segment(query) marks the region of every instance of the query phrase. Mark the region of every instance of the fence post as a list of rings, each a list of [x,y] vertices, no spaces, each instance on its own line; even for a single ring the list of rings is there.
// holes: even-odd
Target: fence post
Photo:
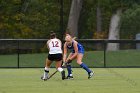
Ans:
[[[107,43],[105,39],[104,41],[104,68],[106,68],[106,47]]]
[[[20,67],[19,64],[19,50],[20,52],[19,45],[19,40],[17,40],[18,44],[17,55],[17,63],[18,69]]]

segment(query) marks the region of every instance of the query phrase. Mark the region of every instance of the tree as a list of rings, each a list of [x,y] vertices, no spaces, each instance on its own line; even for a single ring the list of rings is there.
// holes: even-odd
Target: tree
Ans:
[[[138,4],[140,3],[139,0],[123,0],[118,2],[117,0],[116,3],[117,1],[119,6],[117,6],[115,12],[116,10],[116,14],[113,14],[111,18],[110,26],[109,35],[108,39],[114,40],[119,39],[120,39],[120,32],[121,20],[120,22],[121,19],[122,11],[125,11],[127,6],[127,8],[131,8],[133,5]],[[119,48],[119,44],[111,43],[109,43],[107,47],[107,50],[118,50]],[[126,23],[127,25],[127,22]]]
[[[73,0],[71,6],[69,17],[68,22],[68,24],[67,28],[70,33],[72,36],[76,36],[77,38],[78,34],[78,24],[79,20],[80,12],[82,8],[82,4],[83,0]]]
[[[99,2],[97,8],[97,14],[96,12],[97,18],[97,32],[101,32],[102,30],[102,23],[101,10]]]
[[[116,14],[112,15],[110,25],[109,31],[109,35],[108,39],[111,40],[118,40],[120,36],[119,37],[120,27],[120,22],[122,10],[120,9],[121,10],[117,10]],[[119,49],[119,44],[117,43],[109,43],[107,47],[107,50],[115,51]]]
[[[137,5],[133,6],[133,8],[127,9],[123,14],[121,18],[121,22],[120,33],[120,38],[123,39],[135,39],[135,35],[139,33],[140,33],[140,16],[139,18],[140,12],[140,5]]]
[[[49,38],[49,35],[48,35],[51,30],[53,30],[58,34],[59,38],[61,35],[58,30],[59,28],[59,23],[60,11],[59,6],[60,8],[59,2],[56,2],[56,0],[1,0],[0,3],[1,3],[0,8],[1,9],[0,14],[0,20],[1,18],[0,27],[0,33],[1,31],[0,37],[3,38]]]

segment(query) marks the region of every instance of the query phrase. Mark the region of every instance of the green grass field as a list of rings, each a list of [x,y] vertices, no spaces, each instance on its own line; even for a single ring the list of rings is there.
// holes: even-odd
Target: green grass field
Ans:
[[[93,68],[91,69],[95,71],[95,77],[89,80],[87,79],[87,75],[84,70],[83,70],[80,68],[74,68],[73,71],[74,76],[74,80],[61,80],[60,73],[55,74],[50,80],[46,81],[42,81],[40,78],[43,72],[43,68],[33,69],[28,69],[0,69],[0,93],[140,93],[140,68]],[[55,69],[51,69],[50,72],[51,73],[55,71]]]

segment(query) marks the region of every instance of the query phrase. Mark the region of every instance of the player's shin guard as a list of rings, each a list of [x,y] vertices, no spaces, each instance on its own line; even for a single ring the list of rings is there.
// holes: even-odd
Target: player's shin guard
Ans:
[[[68,76],[72,76],[72,69],[70,64],[67,64],[67,66]]]
[[[67,77],[65,77],[65,73],[64,69],[61,73],[62,77],[62,81],[63,80]]]
[[[45,67],[44,72],[42,79],[44,80],[48,79],[49,68]]]
[[[80,66],[84,69],[89,73],[91,73],[91,71],[86,64],[82,63]]]
[[[49,71],[45,70],[44,69],[44,73],[42,77],[40,78],[43,80],[47,80],[48,79],[48,75]]]

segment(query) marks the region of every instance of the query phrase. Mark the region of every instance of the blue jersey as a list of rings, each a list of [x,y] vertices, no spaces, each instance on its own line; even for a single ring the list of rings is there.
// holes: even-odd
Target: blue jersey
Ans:
[[[84,54],[84,50],[83,46],[79,43],[77,45],[78,49],[78,53],[80,53]],[[74,43],[73,41],[71,46],[68,46],[67,44],[67,48],[71,50],[72,53],[75,53],[74,46],[73,47]]]

